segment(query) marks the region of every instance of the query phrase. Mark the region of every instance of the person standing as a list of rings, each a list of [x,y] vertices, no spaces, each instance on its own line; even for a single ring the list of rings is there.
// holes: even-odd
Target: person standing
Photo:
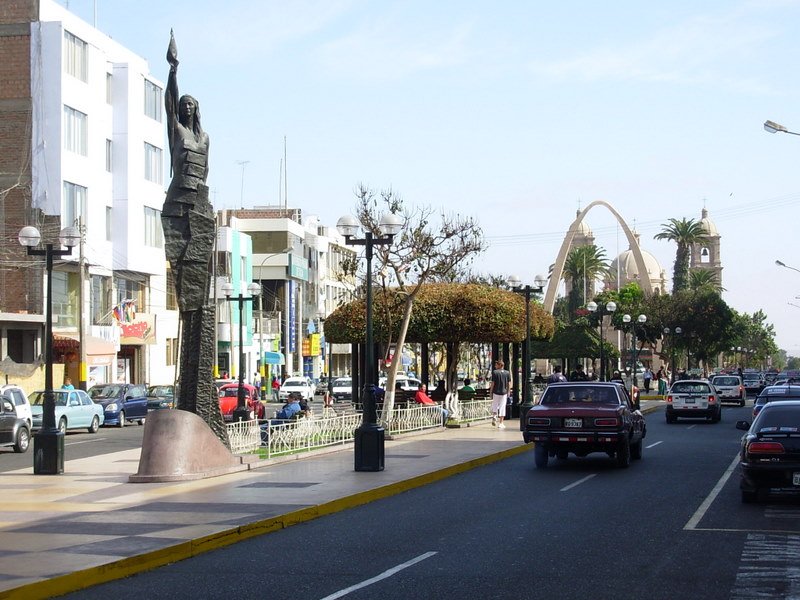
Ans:
[[[271,386],[274,401],[277,402],[279,401],[279,397],[280,383],[277,377],[273,375]]]
[[[546,383],[550,384],[551,383],[555,383],[567,381],[566,377],[562,373],[562,367],[559,365],[555,365],[553,368],[553,373],[547,377]]]
[[[645,370],[643,374],[644,389],[646,393],[650,393],[651,382],[653,378],[653,373],[649,365]]]
[[[506,428],[503,422],[505,415],[507,400],[509,394],[512,388],[510,373],[504,369],[504,363],[501,359],[494,362],[494,370],[492,371],[491,382],[489,386],[489,390],[492,400],[491,410],[492,414],[492,425],[502,429]]]
[[[66,377],[65,376],[63,386],[62,384],[62,389],[66,389],[70,390],[75,389],[74,385],[73,385],[70,377]]]
[[[582,364],[579,363],[570,375],[569,381],[588,381],[589,379],[588,375],[585,372]]]

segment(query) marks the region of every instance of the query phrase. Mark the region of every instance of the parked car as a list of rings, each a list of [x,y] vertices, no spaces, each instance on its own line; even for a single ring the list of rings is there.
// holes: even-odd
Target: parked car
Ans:
[[[644,416],[634,405],[624,385],[614,382],[565,382],[551,384],[547,387],[538,404],[532,407],[525,418],[523,438],[526,443],[534,442],[534,457],[537,468],[546,468],[550,456],[565,460],[570,452],[581,458],[595,452],[604,452],[616,460],[618,466],[624,468],[629,466],[631,458],[641,459],[646,427]]]
[[[757,416],[763,407],[767,404],[773,401],[796,400],[800,400],[800,385],[784,384],[786,385],[776,385],[765,387],[756,398],[753,408],[753,420]]]
[[[104,424],[104,411],[103,406],[92,401],[88,394],[82,390],[60,390],[53,390],[55,405],[55,416],[56,426],[63,432],[72,429],[86,428],[90,433],[96,433],[100,426]],[[33,429],[36,430],[42,427],[45,391],[37,391],[29,396],[32,411]]]
[[[753,421],[737,421],[736,428],[748,431],[741,439],[740,464],[740,486],[742,502],[749,503],[764,499],[771,489],[789,490],[796,492],[800,491],[800,401],[796,400],[766,404]]]
[[[299,392],[305,400],[313,400],[315,386],[311,380],[307,377],[302,376],[300,377],[288,377],[283,383],[279,391],[279,399],[284,402],[288,399],[290,392]]]
[[[715,387],[707,380],[680,380],[673,383],[667,393],[665,414],[667,423],[675,423],[678,417],[699,418],[705,418],[715,423],[721,421],[721,405]]]
[[[318,381],[315,388],[315,395],[323,395],[327,392],[328,388],[329,378],[324,376],[321,376]]]
[[[128,421],[136,421],[139,425],[143,425],[147,415],[148,405],[147,394],[145,386],[140,384],[97,384],[88,390],[89,397],[96,403],[103,407],[106,425],[116,425],[123,428]]]
[[[4,396],[0,401],[0,445],[5,447],[12,446],[15,453],[23,453],[27,451],[30,443],[30,427],[27,420],[19,416],[14,405],[12,400]]]
[[[219,393],[219,403],[223,418],[227,422],[233,421],[233,414],[238,405],[239,383],[234,383],[221,386]],[[260,400],[259,390],[254,386],[245,383],[243,386],[245,393],[245,405],[248,409],[250,415],[250,419],[263,419],[265,416],[265,406]]]
[[[148,387],[146,391],[147,403],[148,410],[161,409],[165,408],[170,409],[175,407],[176,397],[176,386],[171,384],[153,385]]]
[[[348,402],[352,401],[352,377],[342,377],[334,380],[333,385],[333,398],[334,402]]]
[[[25,419],[28,425],[28,429],[32,430],[32,413],[30,403],[24,391],[19,386],[10,384],[0,386],[0,397],[4,399],[8,399],[12,402],[18,417]]]
[[[402,389],[406,391],[412,391],[416,392],[421,381],[413,377],[402,375],[398,375],[395,380],[395,387],[399,384]],[[387,380],[386,376],[379,379],[379,387],[385,389]]]
[[[711,378],[711,382],[717,392],[720,402],[736,402],[741,406],[745,406],[746,396],[746,392],[742,381],[738,375],[716,375]]]
[[[761,372],[753,372],[745,371],[742,376],[743,378],[743,384],[747,393],[759,394],[764,387],[764,381]]]

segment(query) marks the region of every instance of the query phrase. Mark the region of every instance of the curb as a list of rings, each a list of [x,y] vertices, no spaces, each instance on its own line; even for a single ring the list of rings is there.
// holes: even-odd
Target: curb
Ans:
[[[254,537],[391,496],[447,478],[530,450],[533,444],[524,444],[404,480],[267,519],[225,530],[200,538],[113,562],[0,592],[0,599],[42,600],[122,578],[195,556],[208,551],[220,548]]]

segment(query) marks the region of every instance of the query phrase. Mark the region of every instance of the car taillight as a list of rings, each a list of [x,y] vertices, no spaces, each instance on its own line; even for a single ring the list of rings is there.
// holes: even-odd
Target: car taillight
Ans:
[[[743,386],[740,385],[739,388],[740,395],[741,395],[744,389]]]
[[[552,421],[548,418],[530,418],[528,421],[529,425],[542,426],[549,426]]]
[[[666,401],[669,403],[673,402],[673,398],[672,395],[668,395]]]
[[[599,427],[612,427],[617,426],[618,422],[617,419],[603,418],[595,419],[595,425]]]
[[[757,442],[752,442],[747,446],[749,454],[759,454],[763,453],[772,454],[783,454],[785,451],[783,445],[778,442],[773,442],[755,441]]]
[[[713,403],[715,401],[715,397],[712,395],[711,394],[708,398],[708,402],[711,403]]]

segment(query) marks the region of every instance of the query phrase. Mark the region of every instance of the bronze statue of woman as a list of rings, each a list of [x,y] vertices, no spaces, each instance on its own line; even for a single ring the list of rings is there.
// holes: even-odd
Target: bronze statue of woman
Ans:
[[[209,299],[210,283],[210,262],[213,250],[215,231],[214,211],[208,198],[208,188],[205,184],[208,172],[209,137],[202,129],[198,102],[190,95],[179,96],[177,78],[178,59],[175,41],[172,32],[166,58],[170,68],[165,95],[165,99],[172,179],[165,198],[162,214],[166,256],[170,263],[180,314],[181,338],[179,368],[179,385],[177,407],[197,414],[206,421],[219,438],[228,446],[227,434],[220,414],[216,389],[213,379],[216,349],[214,344],[215,308]]]

